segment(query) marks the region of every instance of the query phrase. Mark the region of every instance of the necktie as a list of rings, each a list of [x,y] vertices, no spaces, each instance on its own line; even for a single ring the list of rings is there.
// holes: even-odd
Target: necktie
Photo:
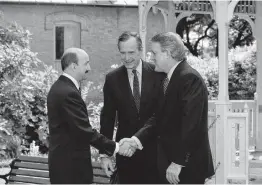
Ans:
[[[81,96],[81,87],[79,87],[79,92]]]
[[[166,77],[163,81],[163,88],[164,96],[166,94],[167,86],[168,88],[169,80],[167,76]]]
[[[136,70],[132,70],[133,74],[134,74],[133,87],[133,95],[135,102],[138,112],[139,112],[140,106],[140,95],[139,86],[139,82],[137,74],[137,71]]]

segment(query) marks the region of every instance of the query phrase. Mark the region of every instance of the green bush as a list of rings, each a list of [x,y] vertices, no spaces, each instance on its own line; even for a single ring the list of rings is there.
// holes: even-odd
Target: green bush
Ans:
[[[254,99],[254,94],[256,90],[256,42],[251,46],[238,47],[229,51],[228,62],[229,60],[229,73],[228,77],[229,83],[229,99],[234,100],[241,100],[239,99],[245,100]],[[208,89],[209,93],[209,99],[217,99],[218,93],[218,58],[212,58],[208,60],[200,58],[201,57],[196,57],[189,55],[188,60],[192,67],[198,70],[204,79]]]
[[[1,25],[0,26],[0,90],[1,88],[0,97],[0,114],[4,119],[8,121],[8,125],[11,129],[12,135],[17,136],[21,138],[22,146],[28,146],[33,139],[37,139],[38,145],[45,147],[48,132],[47,125],[48,120],[47,119],[46,98],[50,87],[57,78],[58,76],[56,71],[51,67],[46,65],[37,58],[37,53],[32,52],[29,45],[30,37],[30,32],[27,30],[16,24],[10,24],[6,23]]]

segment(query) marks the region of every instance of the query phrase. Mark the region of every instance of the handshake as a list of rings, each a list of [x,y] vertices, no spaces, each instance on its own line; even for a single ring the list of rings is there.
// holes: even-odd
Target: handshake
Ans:
[[[134,140],[136,139],[130,138],[124,138],[119,141],[119,149],[118,154],[123,155],[121,156],[131,157],[139,147],[136,141]]]
[[[134,138],[124,138],[119,141],[119,149],[118,154],[122,155],[123,156],[130,157],[134,154],[137,149],[142,149],[140,145],[139,147],[140,142],[139,145]],[[113,160],[108,157],[102,157],[101,160],[101,166],[104,170],[107,176],[110,177],[113,173],[115,169],[115,168],[112,161]]]

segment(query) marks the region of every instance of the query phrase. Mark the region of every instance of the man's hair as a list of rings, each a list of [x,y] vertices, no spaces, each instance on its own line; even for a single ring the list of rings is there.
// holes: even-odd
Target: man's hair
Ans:
[[[156,42],[160,44],[162,51],[169,50],[173,59],[174,59],[177,61],[181,61],[185,59],[186,57],[186,50],[183,42],[181,38],[178,34],[171,32],[167,32],[165,33],[161,33],[154,36],[151,40],[152,42]]]
[[[61,59],[61,63],[62,71],[64,71],[70,64],[74,63],[78,64],[78,58],[76,53],[74,52],[66,52],[68,53],[64,53]]]
[[[136,32],[124,31],[126,32],[124,32],[119,36],[118,41],[118,48],[120,51],[120,42],[124,42],[128,40],[132,37],[134,37],[136,39],[137,43],[137,49],[140,51],[142,51],[143,46],[142,45],[142,41],[138,33]]]

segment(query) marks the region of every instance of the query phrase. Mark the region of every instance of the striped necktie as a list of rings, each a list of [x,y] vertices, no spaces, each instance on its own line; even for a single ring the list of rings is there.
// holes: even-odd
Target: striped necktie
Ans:
[[[137,71],[136,70],[132,70],[133,74],[134,74],[133,87],[133,95],[135,102],[138,112],[139,112],[140,108],[140,95],[139,86],[139,82],[137,74]]]
[[[167,75],[163,81],[163,90],[165,96],[166,92],[169,82],[169,77],[168,79]]]

